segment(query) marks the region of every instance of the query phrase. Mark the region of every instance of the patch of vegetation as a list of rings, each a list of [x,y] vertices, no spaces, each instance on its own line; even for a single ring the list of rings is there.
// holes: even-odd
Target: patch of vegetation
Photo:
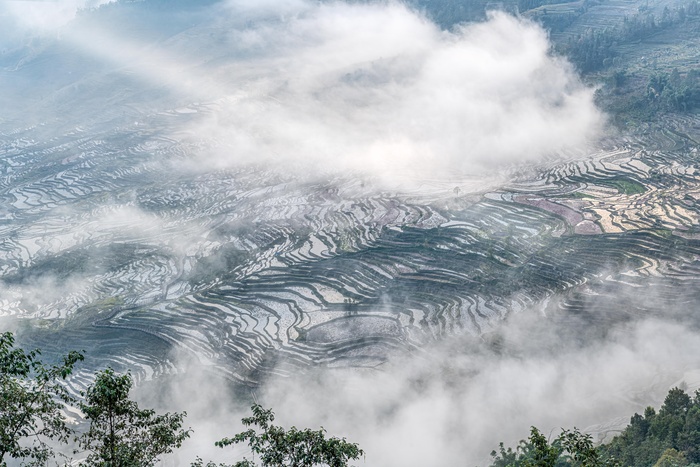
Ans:
[[[606,88],[601,90],[597,96],[598,103],[608,110],[617,121],[626,118],[633,120],[649,121],[661,114],[675,112],[682,113],[694,111],[700,108],[700,69],[691,69],[685,72],[681,73],[677,67],[669,71],[655,71],[651,73],[646,81],[635,80],[627,85],[628,75],[623,71],[616,71],[615,75],[623,74],[622,84],[615,84],[621,79],[607,79]],[[687,139],[688,135],[677,135]]]
[[[565,430],[552,443],[535,427],[531,427],[531,434],[527,441],[523,441],[515,450],[511,448],[505,449],[504,444],[500,443],[498,452],[492,451],[491,455],[494,459],[492,467],[560,467],[572,465],[586,467],[614,467],[618,464],[613,460],[603,458],[600,453],[594,446],[591,435],[582,433],[576,429],[571,431]]]
[[[140,409],[136,402],[129,400],[129,394],[133,385],[133,379],[130,374],[119,375],[109,368],[97,373],[95,381],[82,395],[85,399],[78,405],[90,424],[88,430],[77,438],[79,447],[90,454],[81,465],[100,467],[107,466],[128,466],[151,467],[157,463],[161,455],[171,452],[190,436],[191,430],[183,430],[183,423],[186,413],[168,413],[161,415],[150,409]]]
[[[492,467],[549,466],[553,467],[570,466],[630,466],[643,467],[662,466],[695,467],[700,466],[700,391],[696,391],[693,398],[678,388],[673,388],[669,392],[662,406],[657,413],[652,407],[645,408],[644,415],[635,414],[631,418],[629,425],[609,443],[594,447],[590,435],[584,434],[575,429],[571,431],[566,430],[551,443],[533,426],[529,439],[520,442],[516,449],[505,448],[502,442],[498,451],[492,451],[493,460]]]
[[[696,0],[692,0],[691,2],[677,6],[672,9],[665,8],[659,19],[654,14],[643,11],[631,17],[625,17],[622,24],[616,27],[594,30],[589,30],[585,33],[569,39],[561,48],[562,52],[574,63],[581,72],[587,73],[609,67],[616,64],[617,51],[620,44],[641,41],[650,37],[662,31],[667,30],[687,21],[700,18],[700,3]]]
[[[431,19],[444,28],[449,29],[457,24],[467,22],[481,21],[485,19],[487,10],[499,9],[506,11],[514,14],[519,11],[518,6],[520,0],[437,0],[407,0],[407,3],[417,9],[425,12]]]
[[[640,183],[636,181],[627,179],[617,178],[598,182],[601,184],[614,187],[621,194],[628,195],[632,195],[644,193],[646,190],[644,186]]]
[[[610,443],[600,447],[599,451],[608,458],[616,458],[622,465],[653,466],[663,458],[676,457],[679,461],[678,466],[687,466],[700,463],[700,391],[696,391],[693,399],[681,389],[675,387],[668,394],[658,413],[649,406],[642,415],[636,414],[631,418],[630,423],[620,435],[615,437]]]
[[[663,228],[658,228],[651,231],[654,235],[656,235],[665,239],[669,239],[674,236],[673,235],[673,231],[671,229]]]
[[[15,347],[14,334],[5,332],[0,337],[0,466],[6,467],[8,459],[23,460],[24,465],[48,465],[48,460],[54,458],[55,453],[52,441],[67,442],[72,432],[65,420],[62,410],[64,404],[75,403],[74,399],[60,382],[70,375],[75,364],[85,358],[78,352],[71,352],[64,357],[62,364],[52,365],[45,364],[40,360],[41,352],[37,350],[27,352]]]
[[[587,11],[592,2],[588,0],[565,1],[519,0],[519,10],[525,16],[538,22],[545,28],[551,32],[561,32],[565,30],[577,20],[581,15]]]
[[[588,29],[584,33],[562,39],[557,47],[558,51],[567,57],[590,80],[600,86],[596,94],[596,102],[611,115],[614,123],[619,126],[635,125],[652,120],[663,114],[692,112],[700,108],[700,69],[695,58],[700,21],[700,3],[696,0],[676,4],[673,8],[666,7],[660,16],[656,16],[641,7],[638,14],[625,18],[615,26],[597,29]]]
[[[120,306],[125,303],[123,298],[119,296],[115,296],[113,297],[109,297],[99,300],[92,302],[91,305],[92,306],[99,309],[110,307]]]
[[[568,193],[564,195],[560,196],[565,198],[584,199],[594,199],[595,197],[591,195],[584,193],[576,191],[577,192]]]
[[[292,427],[288,430],[272,424],[274,420],[274,412],[255,403],[252,407],[253,416],[243,418],[242,422],[245,427],[256,426],[262,433],[258,433],[256,429],[249,429],[230,438],[225,438],[215,443],[219,448],[241,443],[247,443],[250,449],[260,460],[260,467],[276,467],[281,466],[308,467],[316,466],[343,467],[347,466],[350,460],[356,460],[365,453],[357,444],[348,442],[344,438],[340,439],[334,437],[326,438],[326,430],[322,428],[318,430],[306,429],[302,430]],[[256,463],[245,458],[231,466],[220,463],[218,467],[256,467]],[[192,467],[202,467],[203,463],[199,457]],[[206,467],[217,467],[212,463],[208,463]]]
[[[39,349],[28,352],[16,347],[13,333],[3,333],[0,337],[0,467],[7,467],[9,461],[14,465],[37,466],[49,465],[56,459],[58,447],[75,439],[78,448],[74,453],[88,456],[76,463],[69,460],[66,464],[93,467],[152,467],[158,462],[160,456],[171,452],[189,438],[192,430],[183,428],[186,412],[159,414],[151,409],[143,409],[128,397],[134,384],[130,373],[119,375],[109,368],[95,373],[95,380],[79,398],[73,396],[60,382],[71,374],[75,365],[85,359],[82,352],[69,352],[58,365],[47,365],[41,362]],[[214,443],[220,447],[246,442],[259,461],[261,467],[311,467],[319,465],[334,467],[347,467],[349,461],[357,459],[364,454],[357,444],[348,442],[343,438],[327,437],[324,429],[315,430],[291,428],[287,430],[272,424],[275,414],[255,403],[252,407],[253,416],[241,419],[244,425],[252,428]],[[79,408],[89,426],[84,432],[78,433],[66,423],[63,410],[67,405]],[[256,467],[256,462],[244,459],[232,465],[208,463],[207,467]],[[201,458],[197,458],[192,467],[204,467]]]

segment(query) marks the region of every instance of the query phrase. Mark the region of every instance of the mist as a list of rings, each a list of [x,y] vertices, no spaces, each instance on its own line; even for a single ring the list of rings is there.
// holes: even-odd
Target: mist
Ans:
[[[352,5],[333,3],[319,6],[304,4],[290,19],[235,31],[222,39],[239,59],[223,66],[215,79],[228,89],[236,88],[239,92],[221,103],[214,114],[188,130],[199,138],[220,143],[220,148],[195,162],[221,168],[253,160],[295,168],[299,172],[358,172],[382,178],[456,178],[483,174],[487,170],[527,162],[536,162],[595,141],[604,119],[592,102],[592,90],[582,85],[568,63],[551,55],[546,33],[535,25],[501,13],[493,13],[486,23],[463,26],[452,32],[443,31],[423,17],[401,5]],[[240,5],[234,3],[231,8],[237,12]]]
[[[519,257],[542,258],[566,228],[562,219],[514,207],[512,225],[486,209],[466,212],[488,192],[501,190],[521,168],[533,171],[593,150],[604,133],[606,117],[594,104],[593,93],[566,60],[554,54],[547,33],[537,24],[496,11],[484,22],[444,30],[400,2],[354,3],[291,0],[200,2],[172,12],[156,3],[75,2],[5,2],[0,5],[2,31],[3,138],[10,142],[3,188],[7,201],[1,269],[0,316],[59,321],[81,313],[74,335],[59,324],[55,336],[89,336],[90,366],[77,380],[84,385],[92,369],[104,367],[102,357],[120,369],[137,368],[139,401],[170,410],[187,410],[195,436],[165,462],[185,466],[196,457],[230,462],[230,452],[213,447],[213,441],[236,433],[253,399],[274,410],[281,425],[325,429],[362,446],[369,466],[483,465],[501,440],[513,447],[534,424],[546,434],[576,426],[607,440],[636,411],[659,404],[672,384],[696,388],[700,356],[697,326],[684,314],[661,312],[629,318],[625,303],[615,303],[613,321],[575,322],[546,314],[547,304],[586,284],[597,273],[577,264],[545,294]],[[402,344],[359,369],[312,362],[282,379],[271,368],[257,384],[242,385],[226,378],[250,362],[221,361],[245,331],[260,353],[302,348],[296,326],[316,327],[294,314],[349,313],[351,303],[396,322]],[[431,286],[463,280],[456,302],[465,315],[475,309],[479,316],[448,335],[423,330],[386,289],[407,293],[424,270]],[[383,235],[391,245],[408,243],[402,229],[421,238],[426,269],[400,257],[414,254],[411,248],[382,256],[369,272],[348,271],[353,280],[375,272],[376,289],[349,293],[334,282],[312,283],[309,265],[375,248]],[[492,285],[516,278],[521,288],[503,294],[474,287],[484,249],[505,239],[514,255],[489,255]],[[237,308],[221,299],[215,307],[195,309],[210,289],[224,297],[233,288],[246,303],[249,284],[271,287],[263,307]],[[90,315],[110,298],[119,298],[119,325],[99,328],[108,318]],[[439,277],[444,250],[476,265]],[[274,277],[290,270],[309,283],[306,296]],[[198,264],[214,266],[226,277],[194,278]],[[555,244],[573,262],[582,246]],[[639,304],[652,297],[635,291],[624,297]],[[166,357],[149,347],[155,340],[172,351]],[[437,241],[423,233],[446,225]],[[187,332],[196,317],[201,317],[196,332]],[[78,251],[74,269],[65,267]],[[0,319],[0,329],[17,325]],[[321,276],[342,267],[333,263]],[[25,154],[41,154],[28,163]]]
[[[130,180],[112,182],[124,173],[145,174],[137,184],[169,179],[174,186],[184,178],[198,179],[227,170],[259,170],[264,178],[280,177],[287,182],[334,181],[339,177],[361,179],[365,193],[379,192],[388,187],[423,196],[443,198],[457,186],[464,193],[492,190],[510,180],[512,171],[584,151],[599,138],[605,118],[593,103],[593,89],[583,85],[570,64],[551,53],[546,32],[533,23],[494,11],[486,22],[460,26],[451,31],[442,30],[423,15],[395,2],[375,4],[317,3],[304,1],[264,2],[229,1],[187,6],[184,13],[138,3],[69,0],[52,2],[3,2],[0,17],[13,26],[5,30],[2,82],[6,90],[2,95],[8,132],[28,132],[27,144],[37,150],[57,136],[78,142],[88,134],[96,148],[42,161],[49,170],[77,169],[84,163],[97,168],[89,190],[105,197],[66,198],[53,206],[34,195],[50,183],[29,182],[26,193],[11,192],[12,209],[28,209],[41,215],[14,231],[22,245],[14,245],[0,269],[7,275],[42,258],[113,241],[139,243],[166,250],[181,259],[201,256],[209,250],[207,226],[216,220],[193,218],[183,230],[171,213],[149,213],[139,206]],[[16,297],[25,295],[33,310],[54,306],[67,289],[78,294],[59,303],[69,312],[91,298],[105,295],[90,291],[90,277],[74,277],[66,290],[66,282],[47,274],[23,288],[17,284],[0,299],[8,313],[28,312]],[[114,155],[129,161],[122,170],[109,168]]]
[[[578,428],[593,435],[596,442],[609,441],[626,425],[635,412],[642,413],[647,406],[659,407],[670,388],[678,386],[690,393],[700,388],[699,368],[698,329],[683,321],[660,317],[635,319],[613,325],[586,323],[601,333],[601,338],[578,340],[579,329],[564,322],[544,317],[535,310],[526,310],[508,319],[495,333],[480,337],[458,335],[405,354],[395,354],[384,366],[374,369],[310,369],[290,378],[273,378],[234,402],[223,394],[226,385],[192,364],[167,390],[158,393],[167,406],[192,407],[188,421],[196,429],[193,437],[172,461],[179,464],[197,455],[225,462],[251,455],[247,447],[224,450],[212,447],[214,441],[242,431],[239,419],[250,414],[243,401],[255,401],[274,410],[278,425],[326,429],[331,434],[359,443],[367,455],[354,465],[383,466],[420,466],[489,465],[491,452],[502,442],[512,447],[529,435],[530,426],[536,426],[552,440],[563,429]]]
[[[35,2],[8,2],[5,14],[22,20],[31,31],[58,34],[58,43],[87,60],[85,69],[73,68],[68,83],[90,90],[86,100],[64,85],[50,106],[35,109],[37,119],[48,119],[65,98],[71,101],[68,114],[99,119],[93,110],[105,101],[130,113],[141,107],[176,111],[164,135],[197,150],[178,165],[183,170],[213,170],[257,162],[304,176],[352,171],[387,181],[478,176],[513,165],[536,162],[591,145],[600,134],[604,119],[593,103],[593,89],[582,84],[570,64],[552,54],[546,32],[533,23],[494,11],[485,23],[468,24],[446,32],[420,14],[399,3],[355,4],[336,2],[318,4],[299,0],[284,2],[223,1],[191,10],[192,25],[164,40],[163,27],[137,6],[126,6],[140,27],[122,23],[133,18],[120,16],[118,8],[109,4],[64,25],[66,16],[78,6],[98,6],[82,2],[50,2],[63,14],[37,13]],[[175,24],[184,18],[161,12]]]

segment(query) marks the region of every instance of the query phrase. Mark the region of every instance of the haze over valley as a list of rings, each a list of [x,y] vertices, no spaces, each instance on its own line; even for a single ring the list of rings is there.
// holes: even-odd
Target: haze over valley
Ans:
[[[609,441],[636,411],[659,405],[670,388],[700,389],[699,298],[700,284],[700,168],[698,164],[700,84],[697,2],[600,0],[596,2],[315,2],[300,0],[1,2],[0,8],[0,331],[14,331],[22,346],[42,348],[47,356],[83,349],[87,358],[66,383],[74,395],[87,387],[99,368],[133,372],[139,398],[168,410],[187,410],[194,435],[165,463],[187,466],[196,456],[225,460],[212,442],[235,431],[252,400],[274,408],[282,423],[323,427],[361,444],[366,466],[484,465],[500,441],[514,445],[535,425],[546,432],[576,425],[599,441]],[[652,14],[657,22],[638,38],[630,32]]]

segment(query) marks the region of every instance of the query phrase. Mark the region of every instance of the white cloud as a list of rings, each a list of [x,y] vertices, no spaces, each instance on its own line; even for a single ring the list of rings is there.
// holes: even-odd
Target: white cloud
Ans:
[[[144,44],[121,33],[122,28],[102,15],[93,23],[87,19],[64,29],[62,38],[129,77],[139,77],[145,85],[169,89],[179,102],[201,102],[217,109],[175,131],[173,138],[183,140],[186,133],[205,146],[186,168],[208,169],[264,161],[284,170],[335,172],[359,171],[386,180],[482,175],[487,170],[536,161],[571,148],[580,148],[597,137],[604,119],[593,103],[593,90],[584,86],[566,61],[552,56],[547,35],[538,25],[496,12],[484,23],[467,25],[453,32],[444,31],[421,15],[398,3],[376,4],[316,3],[300,0],[254,2],[238,0],[196,10],[196,23],[184,33],[156,43]],[[35,2],[9,2],[8,7],[27,23],[62,25],[84,1],[66,0],[39,12]]]
[[[475,465],[489,465],[489,453],[502,441],[511,448],[528,435],[530,426],[536,426],[548,436],[562,428],[586,429],[593,425],[611,422],[622,428],[634,412],[642,412],[647,405],[660,406],[669,388],[686,381],[691,392],[700,381],[683,379],[696,373],[700,365],[699,333],[684,323],[658,319],[645,319],[625,324],[599,323],[607,329],[606,336],[575,344],[577,329],[530,311],[518,315],[499,330],[501,340],[497,349],[469,335],[457,336],[405,355],[396,355],[380,370],[309,369],[292,378],[271,378],[256,392],[258,402],[275,411],[277,425],[328,429],[328,434],[356,442],[367,452],[364,460],[354,465],[393,467]],[[246,448],[221,450],[212,446],[215,441],[243,430],[238,420],[250,414],[240,401],[232,402],[225,383],[203,370],[201,364],[179,360],[178,367],[190,368],[164,390],[167,410],[188,410],[188,422],[194,429],[193,437],[176,456],[183,465],[197,455],[220,462],[240,460]]]
[[[688,368],[698,368],[700,357],[697,345],[698,334],[686,326],[658,320],[646,320],[614,328],[605,340],[595,340],[574,348],[556,333],[565,330],[544,319],[528,324],[520,320],[504,327],[504,353],[492,353],[464,338],[453,339],[450,345],[440,345],[397,361],[378,372],[356,373],[324,371],[315,377],[311,374],[267,385],[262,402],[276,409],[280,423],[288,425],[317,427],[322,424],[332,434],[358,442],[367,452],[367,466],[422,466],[487,465],[489,453],[502,441],[512,447],[528,435],[530,426],[537,426],[547,435],[562,428],[581,428],[619,418],[626,421],[635,411],[643,412],[645,405],[659,406],[667,390],[680,379]],[[576,332],[570,328],[562,334]]]
[[[194,123],[175,130],[172,139],[205,141],[183,168],[200,170],[264,162],[286,171],[363,172],[391,182],[399,178],[458,177],[481,174],[514,164],[535,162],[569,147],[581,147],[597,136],[604,118],[593,104],[592,90],[583,85],[566,61],[551,56],[547,34],[535,24],[497,13],[486,22],[447,32],[400,4],[377,5],[317,4],[300,0],[256,2],[249,0],[214,8],[206,27],[148,47],[118,35],[119,24],[90,26],[64,35],[88,53],[149,83],[163,86],[186,101],[205,103],[210,110]],[[643,386],[656,377],[659,368],[679,361],[675,348],[691,349],[696,335],[678,326],[648,322],[606,344],[574,353],[496,358],[492,355],[438,352],[379,373],[353,375],[327,372],[316,381],[306,377],[269,387],[264,400],[279,412],[281,420],[304,426],[325,425],[331,432],[359,442],[368,452],[369,465],[452,465],[480,461],[502,439],[511,442],[525,434],[529,423],[549,427],[593,419],[613,407],[599,395],[616,391],[620,384]],[[129,238],[143,234],[156,239],[167,225],[148,213],[121,207],[100,217],[85,229],[87,235],[109,237],[118,232]],[[37,2],[10,2],[4,7],[30,27],[53,28],[67,24],[84,1],[53,2],[41,11]],[[202,394],[205,385],[196,377],[197,391],[181,393],[214,402],[220,393],[213,388],[210,399]],[[213,437],[231,435],[225,424],[204,421]],[[198,241],[194,234],[174,238],[175,250]],[[697,362],[697,354],[689,352],[681,363]],[[240,20],[240,15],[255,19],[252,25]]]
[[[216,167],[266,159],[278,164],[288,163],[325,170],[359,170],[392,179],[397,173],[417,177],[475,175],[489,168],[534,161],[572,147],[581,147],[597,135],[604,118],[593,103],[592,90],[582,85],[568,63],[551,55],[547,34],[536,25],[496,12],[486,23],[464,26],[455,32],[445,32],[420,15],[400,5],[353,5],[335,3],[305,8],[290,19],[264,23],[257,27],[236,29],[228,36],[229,60],[211,71],[230,94],[217,114],[190,130],[199,137],[220,142],[220,150],[212,153],[208,162]]]

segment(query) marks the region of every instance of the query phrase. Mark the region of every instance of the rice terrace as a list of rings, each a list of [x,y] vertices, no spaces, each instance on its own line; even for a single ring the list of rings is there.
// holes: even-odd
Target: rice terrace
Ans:
[[[235,432],[251,404],[271,406],[285,425],[322,427],[359,443],[365,456],[351,465],[551,465],[523,463],[542,439],[571,456],[562,465],[694,465],[700,463],[699,445],[676,434],[659,440],[646,459],[620,448],[631,414],[644,412],[648,422],[669,412],[676,387],[688,394],[684,415],[700,411],[700,253],[700,6],[697,1],[646,0],[362,1],[5,1],[0,9],[0,331],[11,331],[23,349],[38,348],[51,363],[74,349],[85,355],[61,384],[76,399],[111,372],[132,375],[134,398],[163,410],[187,411],[193,435],[158,465],[189,465],[197,455],[229,462],[213,441]],[[592,442],[598,464],[578,463],[570,444],[580,435]],[[86,411],[67,407],[63,416],[80,432]],[[541,428],[514,451],[490,451],[526,439],[531,426]],[[93,462],[77,453],[71,465]]]

